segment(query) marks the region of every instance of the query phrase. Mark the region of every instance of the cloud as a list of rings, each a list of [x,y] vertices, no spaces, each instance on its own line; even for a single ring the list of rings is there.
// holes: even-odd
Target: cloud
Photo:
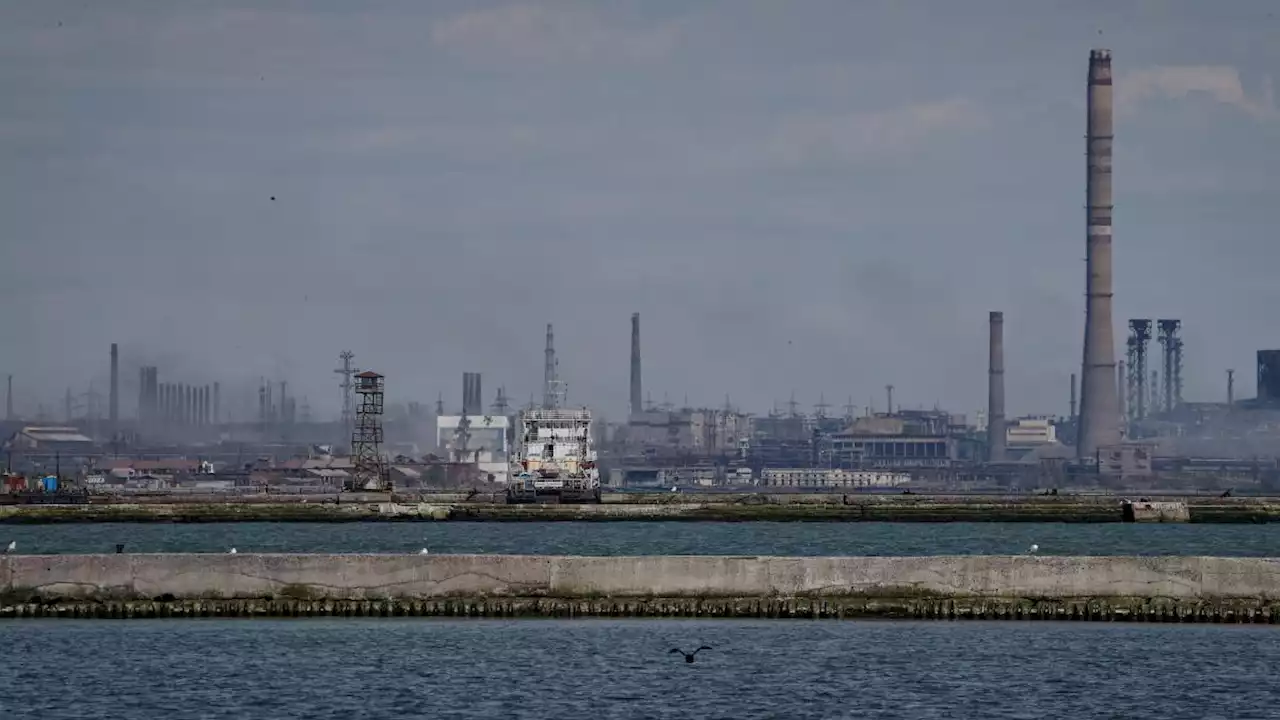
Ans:
[[[608,59],[653,60],[663,58],[672,51],[679,36],[679,23],[671,23],[648,29],[629,29],[605,21],[591,6],[561,4],[521,3],[465,13],[444,19],[430,30],[432,44],[452,53],[481,60],[500,60],[526,62],[577,62]]]
[[[1264,77],[1261,91],[1256,97],[1246,91],[1236,68],[1224,65],[1212,66],[1159,66],[1140,70],[1127,74],[1117,84],[1117,100],[1123,109],[1132,109],[1146,101],[1154,99],[1186,99],[1195,94],[1205,94],[1218,103],[1230,105],[1255,117],[1275,117],[1276,111],[1271,77]]]
[[[912,151],[939,136],[974,130],[983,126],[987,119],[983,111],[970,101],[960,98],[905,106],[892,109],[822,117],[797,117],[786,121],[771,140],[770,149],[774,159],[789,165],[841,162]]]

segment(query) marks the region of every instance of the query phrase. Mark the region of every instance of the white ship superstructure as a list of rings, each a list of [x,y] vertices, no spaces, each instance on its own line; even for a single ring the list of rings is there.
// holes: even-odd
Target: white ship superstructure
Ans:
[[[600,486],[597,456],[593,443],[593,421],[589,409],[543,408],[522,411],[518,417],[515,450],[512,459],[509,499],[516,501],[534,501],[541,498],[564,501],[599,501]]]

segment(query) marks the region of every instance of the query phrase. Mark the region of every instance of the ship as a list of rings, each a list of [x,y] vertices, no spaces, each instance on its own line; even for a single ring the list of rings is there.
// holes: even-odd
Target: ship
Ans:
[[[523,410],[518,416],[507,496],[508,502],[599,503],[601,498],[600,478],[593,436],[593,418],[588,408],[543,408]]]

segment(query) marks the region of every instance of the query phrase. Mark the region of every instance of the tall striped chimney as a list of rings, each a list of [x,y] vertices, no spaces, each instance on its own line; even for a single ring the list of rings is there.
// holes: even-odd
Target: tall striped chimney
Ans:
[[[1119,413],[1112,317],[1112,211],[1113,92],[1111,55],[1109,50],[1095,49],[1090,54],[1087,93],[1087,183],[1086,187],[1087,245],[1086,314],[1081,382],[1080,423],[1077,447],[1078,459],[1094,458],[1099,448],[1120,442]]]

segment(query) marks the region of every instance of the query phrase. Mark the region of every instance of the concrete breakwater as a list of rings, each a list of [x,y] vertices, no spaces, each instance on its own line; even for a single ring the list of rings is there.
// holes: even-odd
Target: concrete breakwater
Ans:
[[[1280,499],[1221,499],[1193,498],[1146,504],[1160,509],[1127,513],[1119,497],[1005,497],[833,495],[821,496],[750,495],[727,497],[686,495],[669,497],[666,502],[606,503],[595,505],[510,505],[492,502],[441,501],[406,498],[336,502],[332,496],[309,502],[221,501],[128,503],[124,502],[71,505],[0,505],[0,523],[123,522],[242,522],[478,521],[499,522],[546,521],[635,521],[658,520],[712,521],[915,522],[991,521],[996,522],[1167,522],[1256,523],[1280,521]]]
[[[118,555],[6,556],[0,559],[0,617],[306,616],[311,615],[402,616],[406,615],[495,616],[915,617],[920,618],[1100,619],[1187,622],[1280,622],[1280,558],[957,556],[927,557],[763,557],[673,556],[605,557],[484,555],[122,554]]]

